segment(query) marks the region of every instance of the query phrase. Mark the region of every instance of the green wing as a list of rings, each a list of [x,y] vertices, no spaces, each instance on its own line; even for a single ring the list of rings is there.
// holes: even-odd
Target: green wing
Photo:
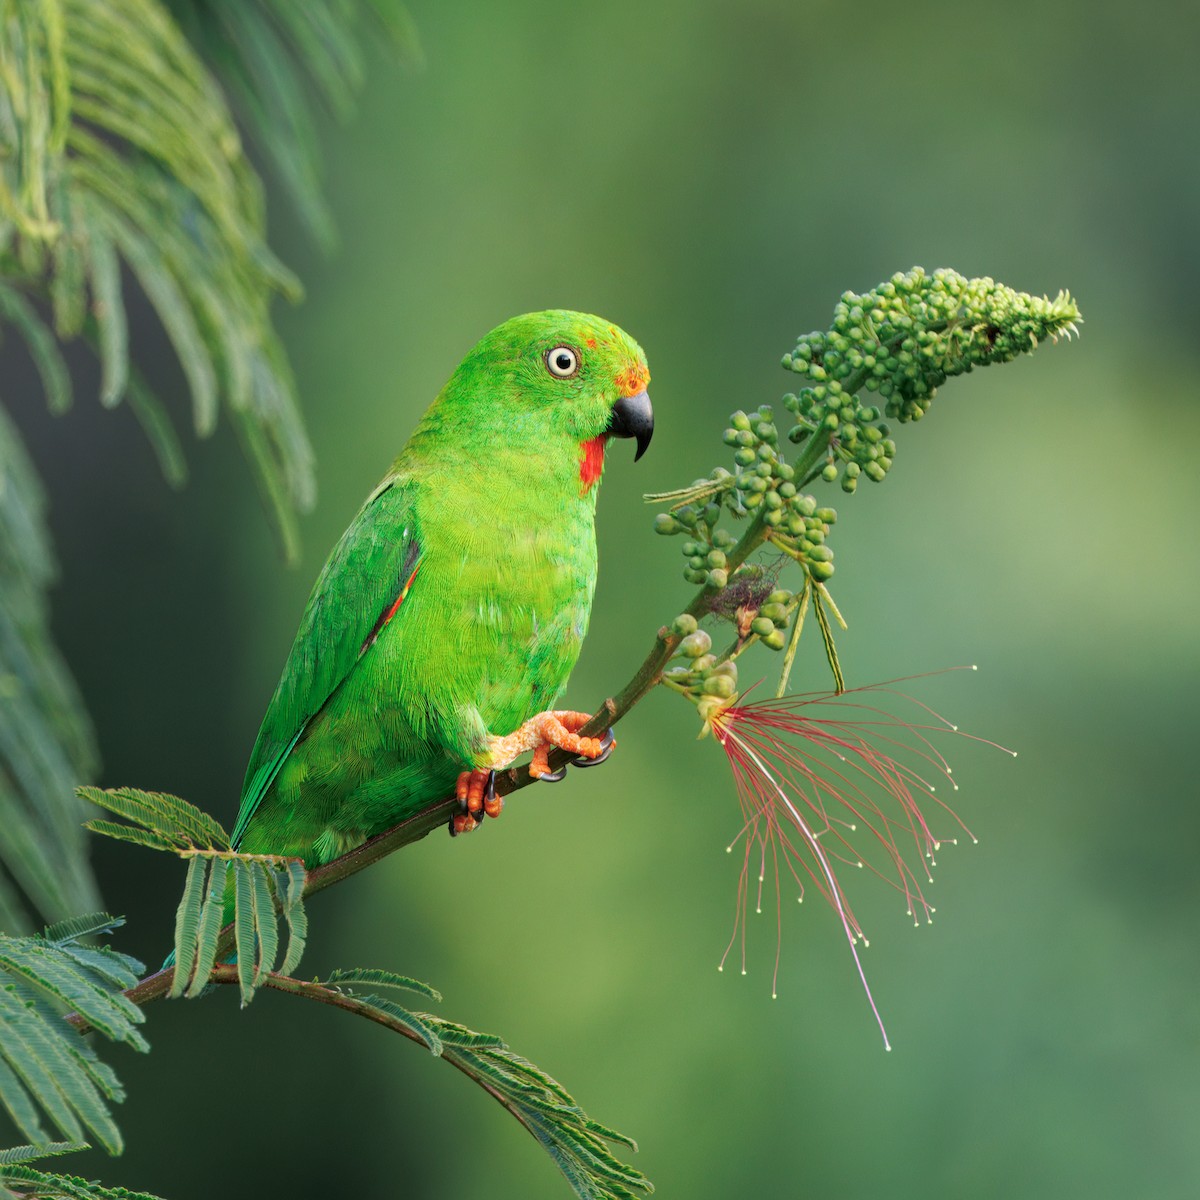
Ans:
[[[394,477],[388,477],[370,497],[333,550],[312,591],[282,675],[261,726],[245,775],[240,811],[231,837],[236,849],[262,799],[307,726],[372,647],[380,630],[395,614],[420,562],[420,547],[411,490]]]

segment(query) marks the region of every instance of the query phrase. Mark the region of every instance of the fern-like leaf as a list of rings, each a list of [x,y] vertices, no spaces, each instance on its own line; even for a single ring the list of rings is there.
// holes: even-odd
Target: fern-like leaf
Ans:
[[[306,878],[302,862],[216,849],[177,851],[189,858],[188,874],[176,917],[174,949],[168,963],[176,968],[168,996],[194,998],[206,992],[214,966],[232,951],[243,1007],[250,1002],[264,978],[273,968],[278,952],[281,922],[287,926],[288,936],[284,967],[294,971],[303,951],[307,927],[302,901]],[[231,921],[234,936],[222,938],[222,928]]]
[[[55,341],[83,334],[98,347],[102,363],[101,400],[108,407],[129,400],[174,478],[180,467],[163,409],[143,385],[134,393],[119,263],[123,259],[158,313],[188,379],[196,429],[203,436],[213,431],[222,403],[238,423],[290,554],[296,547],[294,514],[313,500],[312,456],[295,403],[293,382],[268,313],[272,295],[300,296],[299,284],[266,247],[261,186],[244,154],[236,128],[216,82],[159,0],[9,0],[5,38],[0,39],[0,275],[0,318],[23,334],[40,373],[49,403],[58,412],[70,403],[70,378]],[[49,295],[55,324],[53,333],[32,302]]]
[[[581,1200],[633,1200],[636,1194],[654,1191],[645,1175],[616,1158],[609,1147],[613,1143],[637,1150],[632,1139],[590,1119],[561,1084],[533,1064],[511,1051],[499,1037],[479,1033],[429,1013],[409,1011],[390,999],[354,990],[352,984],[408,990],[436,998],[435,989],[412,979],[376,969],[335,970],[326,980],[309,982],[277,976],[267,981],[270,987],[322,1001],[371,1020],[424,1045],[470,1077],[506,1108],[543,1146]]]
[[[81,1142],[87,1129],[113,1154],[121,1150],[121,1137],[109,1110],[109,1102],[122,1100],[124,1092],[114,1073],[63,1017],[72,1011],[108,1040],[123,1043],[143,1052],[149,1048],[137,1026],[144,1020],[142,1012],[121,991],[140,975],[142,964],[116,951],[80,945],[81,938],[107,934],[123,922],[101,913],[58,924],[40,935],[23,937],[0,936],[0,1100],[21,1132],[35,1143],[46,1143],[42,1114],[71,1142]]]
[[[35,1145],[23,1145],[0,1150],[0,1168],[17,1164],[22,1164],[49,1157],[54,1157],[87,1149],[86,1143],[64,1142],[54,1142]]]
[[[336,243],[332,218],[321,191],[321,163],[314,109],[314,97],[342,121],[349,117],[364,76],[363,49],[382,33],[396,55],[411,62],[420,59],[420,49],[415,27],[404,5],[393,0],[267,0],[193,0],[178,5],[184,25],[230,91],[251,137],[270,163],[311,235],[327,251]]]
[[[50,638],[45,591],[56,575],[44,514],[42,489],[5,410],[0,406],[0,929],[16,932],[30,928],[28,908],[48,921],[97,906],[97,895],[86,857],[86,844],[80,824],[85,809],[73,795],[74,784],[97,768],[92,731],[68,672]]]
[[[79,796],[131,823],[127,825],[97,819],[87,822],[87,828],[102,834],[177,853],[195,850],[227,851],[230,845],[228,833],[214,818],[188,801],[166,793],[148,792],[133,788],[102,789],[85,785],[77,790]]]
[[[307,932],[307,916],[302,904],[305,876],[303,864],[295,860],[288,863],[285,871],[276,873],[275,878],[283,914],[288,926],[289,938],[284,960],[279,971],[284,975],[291,975],[298,965],[306,944]]]
[[[207,891],[198,922],[193,973],[190,983],[183,994],[190,998],[198,997],[206,986],[217,957],[219,934],[223,924],[228,860],[218,856],[210,861]],[[172,995],[178,994],[173,987]]]
[[[106,1188],[96,1182],[78,1177],[42,1171],[27,1164],[44,1159],[87,1149],[86,1143],[46,1143],[38,1145],[19,1146],[0,1151],[0,1194],[22,1200],[127,1200],[160,1200],[148,1193],[132,1192],[123,1188]]]

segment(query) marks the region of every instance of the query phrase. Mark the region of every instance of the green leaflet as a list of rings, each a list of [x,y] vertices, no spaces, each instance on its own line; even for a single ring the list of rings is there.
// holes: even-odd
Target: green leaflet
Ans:
[[[255,891],[252,875],[257,865],[234,859],[232,864],[234,875],[235,913],[234,917],[239,985],[243,1008],[252,999],[257,980],[256,965],[257,944]],[[274,912],[270,919],[274,925]]]
[[[223,923],[225,884],[229,860],[219,857],[210,862],[207,892],[199,919],[196,940],[195,958],[191,982],[184,994],[190,999],[200,995],[207,983],[216,960],[218,936]]]
[[[415,992],[440,1003],[442,999],[441,993],[427,984],[409,977],[379,969],[355,969],[339,969],[331,972],[323,982],[328,986],[342,986],[354,984],[362,984],[396,988]]]
[[[99,914],[63,922],[38,935],[23,937],[0,935],[0,1101],[22,1133],[36,1143],[46,1143],[42,1114],[72,1142],[80,1142],[88,1129],[109,1152],[120,1152],[121,1138],[107,1105],[123,1098],[123,1090],[115,1075],[62,1015],[74,1011],[102,1036],[145,1052],[149,1047],[137,1026],[143,1019],[142,1012],[123,995],[122,989],[135,981],[143,966],[135,960],[112,950],[79,945],[79,938],[107,934],[122,923],[119,919]]]
[[[178,998],[182,993],[194,970],[201,907],[203,903],[204,887],[207,865],[203,858],[196,856],[189,860],[184,892],[176,913],[174,956],[175,975],[168,995],[172,998]]]
[[[18,1146],[0,1150],[0,1168],[26,1163],[47,1157],[53,1157],[86,1149],[86,1144],[70,1142],[55,1142],[36,1145]]]
[[[80,797],[131,822],[131,827],[98,819],[88,822],[86,826],[96,832],[175,852],[194,849],[223,851],[229,849],[229,836],[222,826],[208,814],[189,802],[169,794],[143,791],[135,788],[102,789],[85,785],[76,790]]]
[[[187,480],[188,468],[175,429],[161,403],[148,387],[138,371],[130,368],[127,397],[128,405],[140,424],[156,455],[165,479],[174,488],[180,488]]]
[[[253,885],[252,901],[254,922],[257,934],[257,948],[258,952],[256,984],[262,975],[273,971],[278,951],[278,919],[275,907],[271,874],[262,864],[255,864],[252,881]]]
[[[71,407],[73,397],[70,376],[53,334],[20,292],[4,283],[0,283],[0,320],[12,324],[22,335],[28,347],[41,380],[49,407],[55,414],[61,414]]]
[[[288,862],[285,872],[276,872],[274,877],[278,888],[283,914],[288,924],[289,940],[280,974],[291,975],[297,967],[305,946],[307,934],[307,916],[302,904],[305,875],[303,864],[295,860]]]

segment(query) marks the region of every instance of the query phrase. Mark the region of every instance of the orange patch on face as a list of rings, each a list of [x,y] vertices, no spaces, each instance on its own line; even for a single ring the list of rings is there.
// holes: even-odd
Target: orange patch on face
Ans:
[[[595,338],[587,338],[586,341],[586,345],[590,348],[595,349],[597,344]]]
[[[641,364],[635,363],[625,368],[617,374],[615,381],[619,390],[621,397],[632,397],[644,391],[650,379],[650,374],[647,367]]]

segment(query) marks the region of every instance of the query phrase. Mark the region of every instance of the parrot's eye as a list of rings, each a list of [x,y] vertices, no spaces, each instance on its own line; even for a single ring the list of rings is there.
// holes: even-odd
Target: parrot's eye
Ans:
[[[579,360],[577,352],[571,347],[563,345],[551,349],[546,356],[546,363],[549,370],[554,376],[561,378],[569,378],[575,375],[579,368]]]

